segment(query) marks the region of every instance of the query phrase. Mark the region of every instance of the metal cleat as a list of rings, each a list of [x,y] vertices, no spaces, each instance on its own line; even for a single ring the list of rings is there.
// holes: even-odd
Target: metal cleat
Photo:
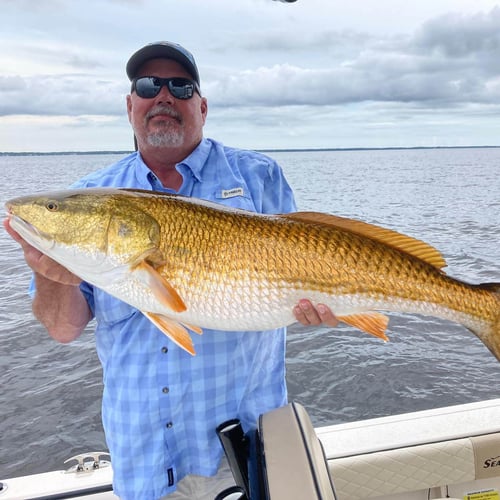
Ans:
[[[64,472],[69,473],[73,473],[90,472],[97,469],[110,466],[111,462],[108,460],[101,460],[101,457],[104,456],[110,457],[110,454],[107,452],[87,452],[75,456],[65,460],[65,464],[71,461],[77,460],[77,464],[71,467]]]

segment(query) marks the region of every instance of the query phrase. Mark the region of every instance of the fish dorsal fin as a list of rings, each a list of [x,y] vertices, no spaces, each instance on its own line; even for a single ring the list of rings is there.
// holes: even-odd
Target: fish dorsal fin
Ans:
[[[392,230],[357,220],[333,215],[315,212],[298,212],[294,213],[279,215],[281,217],[301,222],[321,224],[328,225],[367,237],[377,241],[394,247],[426,262],[439,269],[446,267],[446,261],[438,250],[426,243],[414,238]]]

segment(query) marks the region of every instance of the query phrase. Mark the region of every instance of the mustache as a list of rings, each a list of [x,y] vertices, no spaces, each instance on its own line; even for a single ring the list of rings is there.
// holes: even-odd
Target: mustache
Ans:
[[[174,119],[180,123],[182,123],[182,115],[176,111],[169,107],[164,105],[157,105],[148,112],[145,116],[145,120],[148,121],[152,118],[158,115],[166,115]]]

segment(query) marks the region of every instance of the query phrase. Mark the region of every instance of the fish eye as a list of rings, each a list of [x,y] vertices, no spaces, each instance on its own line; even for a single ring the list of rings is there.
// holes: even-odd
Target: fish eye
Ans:
[[[58,210],[58,203],[55,201],[48,201],[46,205],[47,210],[53,212]]]

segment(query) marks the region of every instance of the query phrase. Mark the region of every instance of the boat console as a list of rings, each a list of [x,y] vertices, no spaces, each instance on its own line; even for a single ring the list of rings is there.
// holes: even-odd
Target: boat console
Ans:
[[[237,419],[229,421],[218,427],[217,431],[235,480],[235,487],[226,490],[217,496],[215,500],[278,500],[283,499],[337,500],[323,448],[316,434],[310,419],[304,407],[298,403],[294,402],[260,416],[257,430],[245,435]]]

